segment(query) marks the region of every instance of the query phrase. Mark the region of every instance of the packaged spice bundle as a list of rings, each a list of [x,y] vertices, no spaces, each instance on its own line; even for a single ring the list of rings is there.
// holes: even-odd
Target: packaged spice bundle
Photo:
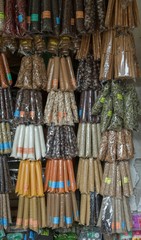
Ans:
[[[4,0],[2,0],[0,4],[1,20],[0,18],[0,32],[2,32],[4,28],[5,17],[4,4]]]
[[[45,228],[46,226],[46,210],[45,197],[35,197],[29,198],[25,196],[19,196],[18,211],[16,223],[16,228],[21,228],[21,227],[25,229],[30,229],[36,232],[38,232],[40,228]]]
[[[0,56],[0,79],[1,79],[0,83],[0,87],[5,88],[10,87],[8,86],[12,85],[12,78],[9,67],[6,55],[4,54],[6,53],[1,53]]]
[[[18,35],[23,36],[26,34],[27,30],[26,11],[27,6],[26,4],[26,0],[16,0],[16,27]]]
[[[38,160],[42,158],[43,157],[45,157],[46,153],[45,141],[44,138],[43,129],[41,125],[35,126],[31,124],[26,126],[27,125],[22,124],[17,127],[16,130],[14,138],[13,146],[11,156],[15,158],[22,159],[29,159],[34,160],[34,159]]]
[[[11,192],[12,190],[12,185],[9,171],[8,164],[8,160],[7,156],[0,156],[0,194],[5,193]]]
[[[105,26],[109,28],[118,28],[116,27],[123,28],[133,28],[138,27],[140,22],[139,18],[139,14],[138,9],[137,2],[136,0],[130,1],[129,0],[127,5],[126,1],[110,0],[108,3],[108,4],[105,21]]]
[[[106,163],[104,171],[103,179],[100,192],[102,196],[109,196],[113,197],[120,198],[123,196],[129,197],[130,196],[133,194],[133,189],[130,171],[129,168],[129,163],[127,162],[122,161],[122,162],[110,164],[111,163]]]
[[[62,58],[55,56],[57,57],[50,58],[49,61],[47,71],[47,80],[45,88],[46,91],[56,90],[60,89],[60,91],[74,91],[76,88],[76,82],[74,73],[71,59],[69,56],[65,57],[60,57]]]
[[[74,192],[76,191],[76,184],[74,174],[73,165],[72,160],[64,160],[60,159],[56,160],[50,159],[52,160],[47,160],[46,168],[45,173],[45,177],[44,192],[57,193],[63,193],[71,191]]]
[[[47,138],[47,142],[46,147],[47,145],[46,153],[46,157],[50,159],[50,158],[57,159],[62,159],[62,158],[66,159],[70,159],[76,157],[78,154],[77,146],[77,142],[73,127],[71,126],[58,126],[50,125],[52,126],[48,127]]]
[[[96,158],[98,157],[98,153],[100,145],[101,138],[100,125],[100,124],[93,123],[95,124],[87,123],[80,123],[79,126],[77,136],[77,142],[79,151],[78,156],[84,158],[88,158],[93,157],[91,158]]]
[[[110,162],[114,162],[117,160],[125,160],[132,159],[134,155],[134,148],[132,132],[125,129],[120,130],[122,131],[117,132],[113,131],[105,132],[102,134],[102,137],[99,149],[98,159],[102,161],[104,160]]]
[[[81,194],[80,211],[80,222],[78,222],[82,225],[87,225],[87,226],[91,225],[96,226],[97,224],[98,219],[100,212],[101,205],[102,199],[102,197],[98,194],[95,192],[91,192],[88,194]]]
[[[94,61],[92,55],[90,55],[84,60],[80,60],[77,72],[77,90],[80,91],[91,89],[92,89],[96,90],[100,88],[99,77],[100,64],[99,61]]]
[[[40,197],[44,196],[43,188],[42,175],[42,169],[41,162],[39,161],[32,161],[24,160],[26,161],[21,161],[20,164],[19,168],[18,175],[15,192],[19,195],[30,197],[36,197],[36,196]]]
[[[41,11],[41,1],[39,0],[35,1],[32,1],[31,7],[30,20],[31,24],[30,25],[30,31],[34,33],[39,33],[41,29],[41,13],[40,15]]]
[[[88,194],[95,191],[96,193],[100,193],[100,189],[102,180],[102,167],[100,162],[92,158],[86,159],[80,158],[79,161],[78,169],[77,174],[77,189],[78,187],[82,195],[83,194]]]
[[[5,52],[8,50],[9,51],[13,54],[15,53],[15,52],[18,48],[17,44],[17,40],[14,38],[10,38],[7,36],[0,36],[0,51],[4,53]]]
[[[42,17],[41,27],[41,31],[47,33],[52,33],[53,31],[52,16],[51,0],[43,0],[42,5],[42,12],[41,19]]]
[[[59,228],[57,227],[63,228],[67,228],[71,227],[74,221],[79,221],[79,215],[76,198],[75,193],[71,192],[69,193],[62,194],[54,193],[48,193],[47,196],[47,227],[54,229]]]
[[[51,125],[52,124],[61,126],[62,125],[73,125],[78,122],[78,116],[74,93],[70,92],[63,92],[59,91],[55,92],[56,91],[51,91],[48,95],[44,113],[44,121],[47,125]]]
[[[10,125],[7,121],[7,123],[1,122],[0,125],[0,154],[10,154],[12,149],[12,143],[11,134]]]
[[[16,27],[15,16],[16,18],[15,13],[15,1],[13,0],[6,0],[5,3],[5,17],[4,32],[6,35],[15,36],[16,34]]]
[[[43,119],[42,100],[42,96],[40,92],[35,90],[26,90],[22,89],[18,91],[17,96],[15,110],[14,115],[14,119],[17,124],[31,123],[36,124],[43,124],[44,120]]]
[[[44,89],[44,85],[46,84],[46,69],[44,61],[41,57],[35,54],[36,55],[30,56],[24,56],[21,63],[21,67],[19,72],[17,81],[15,87],[26,89],[33,89],[37,90]]]
[[[0,194],[0,216],[1,220],[0,225],[1,228],[7,229],[12,222],[11,216],[10,205],[9,194],[7,193],[5,194]]]
[[[107,234],[118,233],[123,233],[128,231],[132,231],[132,222],[131,213],[129,205],[129,201],[128,198],[124,197],[121,199],[108,197],[104,197],[102,203],[101,211],[100,214],[97,226],[101,228],[102,232]]]
[[[9,88],[4,89],[0,88],[0,120],[2,121],[6,120],[10,120],[13,119],[13,106],[11,93]]]

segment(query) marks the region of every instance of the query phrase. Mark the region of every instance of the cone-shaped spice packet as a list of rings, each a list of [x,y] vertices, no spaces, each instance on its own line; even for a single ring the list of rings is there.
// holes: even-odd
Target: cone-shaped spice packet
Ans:
[[[5,54],[6,53],[1,53],[1,55],[3,62],[4,67],[6,75],[9,85],[12,85],[12,78],[9,66],[7,58]]]
[[[64,1],[63,2],[63,9],[62,24],[62,28],[61,35],[71,35],[71,18],[72,4],[74,3],[68,0]]]
[[[17,13],[16,11],[17,19],[16,23],[17,25],[18,31],[20,35],[20,36],[24,36],[27,30],[27,26],[26,17],[27,19],[26,12],[26,1],[24,0],[25,1],[21,0],[17,0],[16,3]]]
[[[53,222],[53,229],[54,229],[58,228],[60,219],[59,218],[59,210],[60,212],[59,206],[60,208],[59,194],[56,193],[55,195],[54,210],[52,222]]]
[[[31,32],[37,33],[40,32],[40,26],[41,28],[40,22],[41,24],[40,19],[41,21],[40,17],[41,18],[40,14],[41,8],[41,2],[39,1],[35,1],[37,2],[32,1],[31,9],[31,13],[30,18],[31,24],[30,28]]]
[[[19,228],[22,226],[23,215],[24,203],[25,197],[21,196],[19,196],[18,209],[17,217],[16,222],[16,227]]]
[[[15,2],[14,0],[10,1],[12,0],[6,0],[5,3],[5,18],[4,33],[7,35],[14,36],[16,35],[16,31],[15,16],[15,10],[14,12],[15,8],[14,10],[15,6]]]
[[[52,0],[51,4],[52,2],[52,12],[53,26],[53,32],[55,36],[59,36],[60,32],[60,23],[59,8],[59,2],[55,0]]]
[[[63,228],[65,225],[64,217],[65,215],[65,195],[64,194],[60,194],[60,217],[59,215],[60,219],[59,227]]]
[[[52,19],[52,13],[51,0],[44,0],[42,3],[42,13],[41,17],[42,19],[41,26],[41,30],[42,32],[51,33],[53,32]]]
[[[66,193],[65,196],[65,202],[66,202],[65,206],[66,210],[65,219],[66,227],[68,228],[72,226],[73,220],[72,211],[72,207],[71,194],[70,193]]]
[[[77,1],[79,0],[75,1],[75,5],[76,7],[75,9],[76,13],[76,17],[75,15],[76,19],[76,28],[79,34],[85,33],[84,22],[84,5],[83,0],[81,0]]]

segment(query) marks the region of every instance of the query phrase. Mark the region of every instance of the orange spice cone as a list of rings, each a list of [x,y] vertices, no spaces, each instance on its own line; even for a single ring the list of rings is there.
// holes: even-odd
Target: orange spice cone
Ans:
[[[76,184],[75,180],[73,167],[72,160],[67,160],[67,166],[68,172],[70,183],[70,190],[74,192],[76,191]]]
[[[35,162],[36,170],[37,184],[36,188],[37,186],[37,196],[41,196],[39,197],[44,196],[43,187],[42,175],[42,171],[41,162],[39,161],[37,161]]]
[[[57,180],[58,188],[58,192],[60,193],[64,193],[64,171],[63,164],[63,160],[58,160],[58,180],[57,178],[58,182]]]
[[[51,185],[50,192],[55,192],[56,185],[57,181],[57,176],[58,164],[58,160],[52,160],[53,162],[53,173],[51,177]]]
[[[30,164],[30,182],[31,180],[30,187],[31,197],[37,196],[37,183],[36,172],[36,168],[35,161],[31,161]]]
[[[64,184],[65,192],[69,192],[69,189],[70,183],[68,175],[67,164],[66,160],[63,161],[64,171]]]

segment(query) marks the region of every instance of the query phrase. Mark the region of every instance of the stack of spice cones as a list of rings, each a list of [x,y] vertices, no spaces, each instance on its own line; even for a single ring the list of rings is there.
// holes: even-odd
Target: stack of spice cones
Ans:
[[[78,122],[78,115],[77,108],[73,91],[76,89],[76,83],[71,60],[70,56],[64,57],[64,56],[60,58],[58,57],[51,58],[49,61],[47,73],[48,78],[47,85],[47,90],[49,92],[45,109],[44,114],[45,123],[48,125],[47,140],[47,148],[46,155],[48,159],[46,165],[45,176],[44,191],[47,192],[47,227],[53,228],[53,229],[61,227],[71,227],[74,221],[79,221],[79,216],[76,198],[75,193],[76,189],[76,185],[73,167],[73,158],[77,156],[78,153],[76,136],[74,130],[74,124]]]

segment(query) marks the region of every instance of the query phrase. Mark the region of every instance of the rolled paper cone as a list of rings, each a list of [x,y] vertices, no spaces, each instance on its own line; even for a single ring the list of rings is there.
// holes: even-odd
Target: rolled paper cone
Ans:
[[[6,74],[3,62],[2,56],[0,54],[0,67],[1,71],[0,72],[0,79],[1,87],[3,88],[7,88],[9,85],[8,80],[7,82]]]
[[[58,170],[57,185],[58,185],[57,188],[58,186],[57,192],[62,193],[64,193],[64,170],[63,161],[65,160],[58,160]]]
[[[25,133],[25,125],[20,125],[19,135],[17,143],[17,150],[16,148],[17,151],[16,158],[22,159],[23,157],[23,148]]]
[[[86,223],[86,218],[87,204],[87,195],[85,194],[81,194],[81,198],[80,209],[80,223],[81,225],[85,225]]]
[[[99,150],[98,159],[101,161],[105,160],[108,148],[108,132],[104,132],[102,136],[101,142]]]
[[[23,196],[29,196],[30,194],[30,162],[29,161],[25,161],[24,165],[25,163],[25,174],[24,179],[23,192]]]
[[[52,88],[53,78],[55,63],[54,58],[52,58],[51,61],[51,65],[49,71],[49,73],[47,73],[47,92],[49,92]]]
[[[128,176],[126,170],[126,168],[124,162],[121,162],[119,163],[121,176],[123,191],[123,195],[129,197],[130,196],[129,187],[129,181]]]
[[[116,189],[116,164],[114,163],[112,164],[111,165],[111,173],[110,177],[111,179],[110,190],[109,194],[110,193],[109,195],[115,197],[116,193],[115,191]]]
[[[32,199],[34,198],[29,198],[29,228],[32,229],[33,225],[32,227],[33,223],[33,208]]]
[[[98,141],[97,128],[97,124],[92,124],[92,154],[93,158],[97,158],[98,156]]]
[[[70,184],[70,183],[68,175],[67,163],[65,159],[63,162],[64,172],[64,186],[65,192],[69,192]]]
[[[28,158],[32,160],[35,160],[35,146],[34,143],[35,145],[34,141],[35,142],[34,138],[35,140],[34,131],[34,125],[29,125],[29,143],[28,154]]]
[[[41,153],[42,157],[45,157],[46,155],[46,149],[44,136],[43,129],[41,125],[39,125],[38,128],[40,141],[41,149]]]
[[[70,95],[71,105],[72,112],[73,114],[74,122],[77,123],[79,122],[78,117],[78,111],[75,99],[75,96],[73,92],[70,92],[69,95]]]
[[[37,126],[34,126],[34,130],[35,142],[35,159],[37,160],[41,159],[41,147],[39,135],[39,131]]]
[[[76,184],[75,180],[74,171],[73,167],[72,160],[66,160],[67,162],[67,166],[68,174],[70,182],[70,190],[74,192],[76,191]]]
[[[37,183],[36,168],[36,162],[35,161],[31,161],[30,164],[30,180],[31,178],[30,185],[30,191],[31,197],[37,196]]]
[[[74,192],[71,192],[72,201],[73,213],[74,217],[74,221],[77,221],[78,223],[79,219],[79,213],[76,199],[76,196]]]
[[[80,164],[82,164],[81,169],[80,181],[80,185],[79,189],[81,193],[84,193],[85,189],[84,188],[84,177],[86,169],[85,168],[85,161],[87,161],[87,159],[82,159],[82,163]]]
[[[3,141],[2,128],[2,123],[0,123],[0,154],[3,154],[4,148]]]
[[[91,153],[92,147],[91,145],[92,141],[91,131],[92,132],[91,126],[93,126],[89,123],[87,123],[86,126],[86,158],[91,157],[92,157],[92,151]]]
[[[6,202],[7,206],[8,220],[9,224],[12,224],[12,220],[11,215],[10,204],[9,195],[10,194],[6,193]]]
[[[102,168],[101,163],[98,159],[97,161],[98,167],[100,179],[100,185],[102,182],[103,176],[103,172]]]
[[[23,228],[26,229],[29,227],[29,198],[27,197],[25,197],[24,205],[23,220]]]
[[[94,192],[95,181],[94,176],[94,162],[93,158],[88,159],[90,160],[85,160],[88,161],[89,166],[89,170],[88,173],[89,171],[88,178],[88,188],[90,192]]]
[[[116,199],[116,218],[117,216],[116,221],[116,232],[118,233],[122,233],[122,221],[121,206],[121,200],[120,199]]]
[[[36,184],[37,193],[37,196],[41,197],[44,196],[43,188],[42,173],[42,169],[41,162],[40,161],[37,161],[35,162],[36,170],[37,184],[36,182],[37,186]]]
[[[54,193],[56,190],[57,182],[57,178],[58,164],[58,160],[52,160],[53,162],[53,172],[51,176],[50,174],[51,179],[50,186],[51,184],[50,191],[50,192]]]
[[[83,181],[82,186],[83,192],[81,193],[86,193],[84,194],[88,193],[89,189],[88,191],[88,177],[89,163],[88,159],[85,159],[84,164],[84,168]]]
[[[45,228],[46,226],[46,213],[45,215],[46,211],[45,201],[45,197],[41,197],[40,199],[41,205],[41,214],[42,224],[42,228]]]
[[[64,81],[65,89],[65,91],[69,91],[70,90],[69,77],[68,71],[67,64],[65,57],[63,57],[60,59],[61,65],[62,73]]]
[[[60,197],[60,220],[59,227],[62,228],[63,228],[65,224],[64,220],[65,212],[65,194],[61,194],[59,195]]]
[[[81,137],[80,139],[82,129],[82,125],[83,124],[79,123],[77,135],[77,145],[79,149],[80,147],[80,141]]]
[[[6,75],[9,85],[12,85],[12,78],[9,66],[6,55],[4,54],[6,53],[1,53],[1,55],[4,67]]]
[[[88,92],[86,91],[84,91],[84,95],[83,108],[82,121],[83,122],[87,122],[87,101],[88,97],[87,99],[88,95]]]
[[[44,191],[45,193],[48,189],[49,179],[51,168],[51,160],[47,160],[45,172],[45,180],[44,187]]]
[[[6,124],[3,122],[1,123],[2,135],[3,142],[4,152],[2,153],[7,154],[11,152],[11,150],[9,147],[11,147],[9,145],[7,133]]]
[[[87,204],[86,217],[86,226],[89,226],[90,224],[90,195],[88,192],[87,197]]]
[[[65,193],[65,201],[66,213],[65,220],[67,229],[68,228],[72,226],[73,221],[72,216],[73,218],[72,213],[72,205],[71,194],[69,193]]]
[[[42,228],[42,222],[41,209],[41,199],[39,196],[37,199],[37,216],[39,228]],[[45,210],[44,213],[45,215]],[[45,208],[44,207],[44,209],[45,209]]]
[[[52,188],[52,178],[54,171],[54,162],[52,159],[50,162],[50,171],[48,177],[48,192],[50,192]],[[56,172],[56,167],[55,170]]]
[[[104,195],[106,184],[107,186],[107,180],[109,173],[110,168],[110,164],[109,163],[105,163],[104,174],[103,175],[103,179],[100,191],[101,196],[102,195]]]
[[[133,195],[133,188],[131,175],[129,167],[129,162],[125,162],[124,165],[125,163],[125,167],[128,178],[129,184],[129,188],[130,196]]]
[[[85,157],[85,151],[86,137],[86,124],[84,123],[82,123],[80,136],[79,151],[79,157]]]
[[[20,179],[18,193],[17,191],[18,195],[23,195],[24,182],[25,172],[25,165],[26,167],[25,162],[23,162],[21,168],[21,175],[19,177]]]
[[[47,195],[47,215],[46,213],[47,218],[47,222],[46,226],[49,227],[50,227],[51,221],[51,195],[49,192]]]
[[[126,223],[127,231],[131,231],[132,229],[132,219],[130,210],[129,203],[127,198],[123,196],[123,201],[124,209],[125,219]]]
[[[23,218],[24,209],[24,205],[25,197],[21,196],[19,196],[18,209],[16,223],[16,227],[19,228],[22,226]]]
[[[73,90],[77,89],[76,88],[76,81],[74,72],[71,59],[68,55],[68,57],[66,57],[66,62],[68,66],[69,73],[70,77],[70,85],[71,85]]]
[[[11,153],[12,145],[11,132],[9,123],[7,121],[6,126],[7,136],[8,140],[9,150]]]
[[[57,90],[58,89],[59,77],[60,62],[60,58],[58,57],[54,57],[54,70],[53,74],[52,87],[53,90]]]
[[[28,153],[29,139],[29,126],[25,126],[25,134],[23,148],[23,160],[27,159],[28,157]]]
[[[60,82],[60,89],[61,91],[65,91],[65,80],[63,76],[61,63],[60,65],[60,74],[59,78]]]
[[[80,183],[82,168],[82,160],[80,157],[78,165],[77,174],[76,180],[77,188],[78,190],[80,187]]]
[[[54,216],[54,212],[55,202],[55,195],[53,192],[51,195],[51,202],[50,209],[51,209],[50,213],[50,217],[51,221],[50,224],[50,228],[54,227],[53,226],[53,224],[52,220]]]
[[[100,148],[101,138],[101,132],[100,127],[100,123],[97,123],[97,138],[98,146],[98,150]]]
[[[60,200],[59,202],[60,198],[59,200],[59,194],[56,193],[55,196],[54,208],[53,221],[53,229],[55,229],[59,227],[60,219],[59,212],[60,214]]]
[[[38,217],[37,210],[37,197],[33,197],[32,199],[33,209],[33,215],[32,230],[34,231],[38,231],[38,222],[37,215]]]
[[[96,160],[94,162],[94,168],[95,174],[94,172],[95,177],[95,181],[96,191],[98,193],[100,193],[100,176],[98,168],[98,164]]]
[[[115,189],[116,194],[116,198],[120,198],[120,200],[122,196],[121,193],[121,177],[119,165],[117,165],[116,170],[116,191]]]
[[[20,161],[19,167],[17,180],[16,184],[15,193],[18,193],[19,192],[20,180],[21,178],[22,166],[24,162],[22,161]]]

